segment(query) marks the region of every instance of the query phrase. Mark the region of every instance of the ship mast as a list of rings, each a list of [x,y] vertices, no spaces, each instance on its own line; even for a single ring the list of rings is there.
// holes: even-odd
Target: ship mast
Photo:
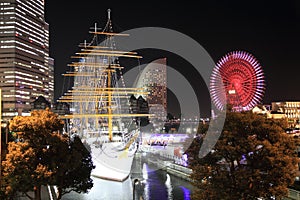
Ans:
[[[114,61],[116,57],[138,58],[143,58],[135,53],[137,52],[118,51],[114,49],[113,40],[113,36],[128,36],[128,34],[116,33],[111,29],[111,9],[107,10],[108,15],[107,28],[101,31],[98,31],[96,23],[94,31],[90,31],[94,36],[101,35],[106,37],[106,42],[109,46],[102,46],[93,43],[87,44],[86,41],[79,47],[83,47],[80,52],[76,53],[76,56],[72,56],[72,58],[77,58],[84,61],[73,62],[67,66],[77,69],[72,72],[68,72],[63,76],[84,77],[82,78],[92,77],[87,81],[95,80],[94,85],[88,85],[86,82],[75,86],[61,97],[58,101],[59,102],[79,103],[80,108],[84,105],[85,109],[80,109],[80,113],[76,113],[60,116],[63,119],[79,119],[88,121],[88,119],[99,119],[106,118],[107,122],[108,138],[111,143],[113,140],[113,121],[115,118],[134,117],[148,117],[152,115],[148,114],[128,113],[118,113],[114,112],[116,105],[115,107],[116,98],[129,98],[128,94],[138,94],[142,95],[149,94],[142,88],[135,88],[115,87],[115,80],[113,77],[116,70],[120,70],[124,68]],[[106,77],[105,87],[96,84],[96,80],[101,81],[99,80]],[[95,104],[95,113],[92,113],[89,109],[87,105],[94,102]],[[99,61],[99,56],[103,56],[107,60],[106,64]],[[106,113],[101,113],[101,106],[106,109]],[[77,70],[81,68],[84,69],[91,69],[89,70]]]
[[[112,97],[111,93],[108,93],[107,109],[108,111],[108,129],[109,141],[112,141],[113,135],[112,128],[113,130],[112,107]],[[107,87],[108,89],[112,88],[112,81],[111,79],[112,73],[110,65],[111,61],[111,57],[109,57],[108,61],[109,65],[107,71]],[[109,9],[107,10],[108,18],[108,23],[110,23],[110,14],[111,10]],[[111,40],[111,36],[108,36],[109,40]]]
[[[112,112],[112,93],[108,93],[108,100],[107,104],[108,114],[108,128],[109,140],[112,141],[113,134],[112,131],[113,127],[112,125],[113,121],[112,120],[113,115]],[[108,89],[112,87],[111,84],[111,71],[110,64],[107,72],[108,73],[107,80],[107,87]]]

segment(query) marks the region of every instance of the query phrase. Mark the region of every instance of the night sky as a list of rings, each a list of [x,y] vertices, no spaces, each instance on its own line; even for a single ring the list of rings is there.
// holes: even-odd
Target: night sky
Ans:
[[[187,1],[110,1],[91,0],[79,1],[69,1],[74,3],[70,4],[55,0],[46,0],[45,11],[46,22],[50,25],[50,56],[55,59],[55,100],[62,94],[63,78],[61,74],[68,70],[67,64],[72,61],[70,57],[78,50],[78,44],[88,38],[88,30],[96,23],[103,27],[107,18],[107,9],[111,8],[112,22],[122,31],[140,27],[160,27],[172,29],[187,35],[195,40],[205,48],[215,62],[230,51],[242,50],[251,53],[260,63],[265,73],[266,89],[262,104],[269,104],[273,101],[300,100],[300,94],[299,90],[300,84],[300,66],[299,62],[300,54],[300,4],[297,0],[277,1],[245,1],[211,0],[206,2],[202,1],[194,1],[198,4]],[[153,50],[141,51],[144,55],[141,63],[148,63],[160,57],[167,57],[167,64],[181,72],[191,83],[197,93],[200,104],[201,116],[210,116],[210,102],[208,91],[200,77],[192,76],[193,72],[185,61],[167,52],[161,52]],[[169,100],[170,112],[176,114],[176,101]]]

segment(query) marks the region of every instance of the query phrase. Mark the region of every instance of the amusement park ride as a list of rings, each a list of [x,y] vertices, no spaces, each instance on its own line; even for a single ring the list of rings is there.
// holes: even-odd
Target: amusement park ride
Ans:
[[[265,88],[264,74],[261,66],[257,59],[252,55],[246,52],[242,51],[234,51],[227,54],[220,59],[213,70],[210,81],[210,91],[212,99],[215,105],[218,109],[222,110],[228,105],[232,106],[233,111],[245,111],[250,110],[258,104],[261,103],[264,94]]]

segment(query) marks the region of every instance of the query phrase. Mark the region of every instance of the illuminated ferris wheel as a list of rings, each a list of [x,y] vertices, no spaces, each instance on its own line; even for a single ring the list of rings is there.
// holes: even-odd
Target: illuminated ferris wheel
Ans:
[[[262,68],[260,64],[254,56],[246,52],[242,51],[234,51],[227,54],[220,59],[213,70],[210,81],[210,91],[212,100],[215,105],[218,109],[223,110],[226,105],[231,105],[233,110],[238,111],[246,111],[251,109],[261,102],[264,94],[265,87],[264,74]]]

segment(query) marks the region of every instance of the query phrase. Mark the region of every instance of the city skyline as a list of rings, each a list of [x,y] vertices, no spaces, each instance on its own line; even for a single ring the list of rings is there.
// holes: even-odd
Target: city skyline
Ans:
[[[46,19],[50,27],[50,56],[55,59],[55,80],[56,92],[55,97],[59,98],[62,81],[62,74],[67,68],[67,64],[71,62],[69,58],[77,50],[77,45],[85,39],[89,29],[96,23],[101,24],[105,23],[108,8],[112,9],[112,19],[122,31],[139,27],[162,27],[172,29],[187,35],[195,40],[206,49],[215,63],[228,52],[236,50],[244,50],[254,55],[261,64],[266,77],[266,89],[262,104],[269,104],[273,101],[284,101],[299,100],[300,96],[297,92],[297,82],[299,71],[298,67],[297,50],[300,40],[299,36],[300,30],[299,3],[293,0],[282,3],[267,1],[253,1],[245,3],[238,1],[226,1],[222,2],[212,1],[195,5],[193,3],[185,4],[165,2],[143,2],[143,4],[136,4],[132,2],[101,2],[88,0],[83,4],[71,4],[67,8],[57,6],[57,1],[46,1]],[[207,89],[200,77],[192,78],[193,69],[181,58],[175,57],[171,53],[148,50],[143,50],[141,54],[143,55],[142,63],[148,63],[158,58],[167,57],[168,65],[180,71],[191,83],[197,92],[201,110],[205,113],[211,111],[207,108],[210,103]]]

